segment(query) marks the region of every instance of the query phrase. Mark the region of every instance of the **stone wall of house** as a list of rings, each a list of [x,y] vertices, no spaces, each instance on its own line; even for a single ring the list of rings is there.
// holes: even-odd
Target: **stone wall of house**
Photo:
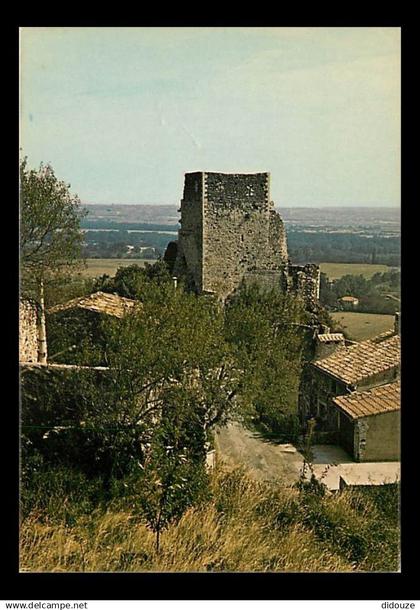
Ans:
[[[338,350],[345,347],[345,342],[344,337],[342,341],[336,341],[326,342],[316,341],[314,360],[320,360],[330,356]]]
[[[328,432],[337,431],[337,416],[336,409],[331,402],[334,397],[348,394],[348,390],[345,383],[323,372],[310,364],[304,367],[299,390],[298,409],[299,416],[302,424],[311,417],[316,417],[318,422],[317,429],[318,432]],[[363,391],[394,381],[399,377],[399,365],[363,380],[351,389],[354,390]]]
[[[337,417],[336,410],[332,405],[332,400],[334,397],[344,395],[348,393],[345,383],[335,379],[317,369],[309,364],[304,369],[302,376],[299,390],[298,411],[300,419],[303,425],[310,418],[314,417],[318,420],[317,431],[326,431],[328,432],[337,430]]]
[[[21,300],[19,306],[19,362],[37,362],[38,358],[38,342],[37,319],[37,310],[35,304],[28,300]]]
[[[394,412],[383,413],[362,418],[356,420],[354,427],[354,458],[358,461],[362,462],[383,461],[398,461],[400,458],[400,411],[392,411]]]
[[[350,456],[354,457],[354,449],[355,427],[355,421],[345,414],[338,409],[336,409],[338,420],[338,442],[347,452]]]
[[[365,391],[383,384],[392,382],[398,379],[400,375],[400,366],[398,365],[387,370],[365,379],[361,381],[357,384],[357,391]]]

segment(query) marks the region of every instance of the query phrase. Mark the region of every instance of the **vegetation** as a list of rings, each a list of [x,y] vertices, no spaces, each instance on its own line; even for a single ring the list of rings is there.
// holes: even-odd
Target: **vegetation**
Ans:
[[[213,297],[189,294],[180,282],[176,290],[165,263],[121,266],[112,278],[106,274],[93,280],[75,276],[65,283],[59,271],[76,266],[81,248],[78,202],[48,167],[29,172],[24,161],[21,168],[24,227],[21,245],[23,269],[34,269],[35,286],[39,286],[41,309],[64,300],[99,290],[134,299],[138,305],[121,320],[86,312],[55,314],[48,319],[49,342],[54,362],[69,362],[83,367],[24,369],[21,378],[22,455],[21,480],[21,568],[32,571],[337,571],[398,570],[397,488],[369,495],[346,492],[334,497],[327,494],[321,484],[300,484],[293,488],[254,482],[245,472],[218,470],[210,476],[206,468],[206,454],[216,428],[234,417],[259,425],[282,440],[296,441],[298,430],[295,408],[301,367],[309,353],[314,330],[322,323],[331,323],[325,311],[309,314],[298,297],[276,291],[261,291],[254,286],[239,290],[223,310]],[[24,275],[24,285],[30,287],[30,274]]]
[[[313,232],[288,230],[288,246],[290,258],[296,263],[307,262],[322,263],[320,262],[379,264],[391,266],[400,266],[400,256],[401,240],[399,236],[387,236],[379,234],[374,234],[369,237],[350,232],[333,233],[329,232]]]
[[[27,169],[27,161],[25,157],[20,163],[20,235],[21,293],[26,297],[32,298],[38,306],[39,318],[39,338],[38,361],[45,363],[47,358],[45,311],[45,287],[49,281],[62,277],[73,270],[80,262],[83,239],[80,229],[80,221],[85,213],[81,209],[78,197],[70,193],[70,185],[58,180],[51,166],[41,164],[38,170]]]
[[[331,282],[325,274],[321,272],[320,297],[321,303],[331,309],[356,309],[352,304],[348,305],[343,304],[340,298],[344,296],[352,296],[358,298],[359,302],[357,306],[357,311],[371,313],[393,314],[400,309],[400,273],[397,269],[383,273],[377,272],[368,279],[362,275],[345,275]]]
[[[20,162],[20,249],[21,263],[24,270],[29,269],[31,273],[44,274],[48,271],[56,271],[64,267],[71,267],[78,263],[80,258],[80,251],[83,240],[80,230],[80,222],[85,213],[80,209],[80,199],[70,193],[70,185],[58,180],[51,166],[41,164],[38,170],[28,169],[26,157]]]
[[[172,523],[162,535],[159,552],[156,548],[156,538],[138,508],[137,495],[116,498],[111,502],[100,502],[100,485],[70,471],[34,477],[28,493],[23,495],[20,564],[23,571],[111,571],[173,571],[177,572],[206,571],[316,572],[399,571],[399,546],[398,489],[396,485],[364,491],[345,491],[337,495],[320,495],[311,491],[275,486],[255,481],[239,470],[217,472],[210,479],[208,496],[189,508],[177,522]]]
[[[119,267],[116,272],[115,276],[111,277],[105,274],[97,279],[93,286],[95,291],[100,290],[106,292],[115,293],[126,298],[136,299],[142,302],[166,299],[171,299],[174,293],[173,288],[173,282],[165,262],[158,261],[153,264],[146,262],[142,266],[135,264],[123,267]]]
[[[305,341],[309,319],[308,313],[304,309],[302,302],[291,296],[274,291],[270,292],[260,292],[255,286],[241,291],[227,306],[225,320],[225,332],[227,340],[235,349],[235,355],[240,369],[247,372],[242,378],[241,395],[244,403],[242,413],[269,432],[284,440],[297,441],[299,427],[296,410],[298,388],[305,347]]]
[[[351,232],[333,233],[327,231],[309,232],[304,230],[288,229],[288,249],[290,258],[296,263],[307,263],[360,264],[364,267],[368,265],[393,266],[400,266],[400,248],[401,244],[399,236],[388,236],[380,234],[368,237]],[[91,229],[84,233],[84,255],[88,258],[118,258],[135,257],[156,258],[164,252],[169,241],[176,238],[177,225],[151,225],[112,223],[103,222],[104,226],[114,228],[98,230]],[[141,232],[141,228],[147,229]]]

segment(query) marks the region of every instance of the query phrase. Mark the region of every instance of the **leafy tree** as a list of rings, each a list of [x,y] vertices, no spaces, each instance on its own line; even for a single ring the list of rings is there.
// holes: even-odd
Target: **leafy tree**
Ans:
[[[161,532],[180,518],[187,508],[207,496],[208,478],[205,468],[205,434],[197,416],[194,412],[194,404],[183,388],[176,388],[170,392],[177,395],[171,399],[176,400],[177,408],[171,407],[164,412],[151,442],[151,449],[145,461],[142,474],[137,481],[137,506],[142,516],[146,518],[149,526],[156,535],[156,551],[159,552]]]
[[[161,294],[143,304],[137,312],[129,314],[122,320],[109,320],[103,323],[103,346],[107,367],[105,371],[83,370],[49,373],[50,383],[40,383],[39,379],[25,373],[22,388],[22,414],[25,425],[46,426],[42,434],[33,432],[31,440],[43,454],[51,459],[76,464],[89,473],[111,478],[125,476],[147,453],[145,446],[151,442],[160,421],[170,418],[181,448],[190,447],[189,451],[203,459],[203,446],[214,424],[224,422],[235,405],[235,390],[237,386],[230,347],[223,341],[223,314],[214,302],[172,289],[165,299]],[[90,353],[88,342],[84,354],[84,364],[96,364],[96,345],[94,341]],[[160,290],[166,295],[164,286]]]
[[[35,299],[39,306],[39,360],[45,363],[47,358],[46,341],[44,284],[59,273],[67,272],[80,263],[80,256],[83,238],[80,228],[80,221],[84,214],[81,209],[78,197],[70,193],[70,185],[57,179],[51,166],[41,164],[38,170],[28,168],[26,156],[20,163],[20,243],[21,285],[22,293]]]
[[[285,434],[293,438],[297,435],[298,427],[295,408],[303,355],[308,334],[312,337],[314,330],[311,321],[300,300],[289,294],[282,294],[277,291],[261,292],[255,285],[240,291],[229,304],[226,311],[225,329],[227,341],[233,346],[239,367],[243,372],[239,395],[242,402],[244,412],[248,412],[248,416],[255,416],[277,434]]]
[[[320,302],[324,305],[330,307],[337,307],[337,296],[335,291],[328,277],[325,273],[321,272],[320,277]]]
[[[143,301],[156,299],[158,295],[165,298],[169,298],[173,290],[173,283],[166,264],[162,261],[158,261],[152,265],[147,263],[143,268],[136,264],[118,268],[114,277],[104,275],[97,279],[94,286],[94,290],[101,290],[105,292],[116,293],[123,297],[135,299]]]

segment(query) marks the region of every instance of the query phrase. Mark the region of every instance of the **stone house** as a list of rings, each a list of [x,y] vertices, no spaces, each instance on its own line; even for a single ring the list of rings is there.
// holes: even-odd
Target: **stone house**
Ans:
[[[400,457],[400,380],[391,383],[382,385],[362,392],[357,391],[345,396],[338,396],[332,400],[337,414],[338,442],[357,462],[382,461],[398,461]]]
[[[99,291],[89,295],[76,298],[62,304],[59,304],[49,309],[47,313],[52,314],[65,311],[83,310],[90,311],[95,313],[109,315],[114,317],[121,318],[135,306],[137,302],[135,300],[122,297],[116,294],[111,294]]]
[[[338,443],[339,439],[338,433],[340,421],[339,414],[333,401],[336,397],[349,395],[354,392],[362,392],[398,380],[400,371],[400,335],[393,330],[372,339],[345,346],[338,344],[335,350],[330,355],[315,360],[307,365],[303,372],[299,394],[298,411],[302,426],[305,427],[308,419],[315,418],[317,424],[316,428],[318,441]]]
[[[99,291],[86,296],[76,298],[50,308],[47,312],[47,331],[50,359],[60,358],[58,362],[72,364],[86,364],[84,357],[80,352],[83,345],[90,345],[97,353],[90,365],[103,365],[102,348],[102,322],[106,319],[111,318],[122,319],[124,315],[132,311],[135,307],[141,305],[137,301],[116,295]]]

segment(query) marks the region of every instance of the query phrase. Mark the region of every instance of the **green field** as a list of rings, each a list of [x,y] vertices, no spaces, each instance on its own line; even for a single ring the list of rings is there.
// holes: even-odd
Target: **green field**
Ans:
[[[393,328],[394,322],[394,315],[351,312],[336,312],[331,314],[332,317],[346,333],[350,340],[359,341],[371,338]]]
[[[124,266],[136,264],[143,267],[147,263],[153,264],[157,260],[139,259],[86,259],[87,268],[83,270],[82,275],[89,277],[96,277],[105,274],[113,276],[118,268]]]
[[[320,263],[320,270],[328,276],[330,280],[339,278],[345,275],[362,275],[368,279],[378,272],[383,273],[392,269],[386,265],[357,263]]]

